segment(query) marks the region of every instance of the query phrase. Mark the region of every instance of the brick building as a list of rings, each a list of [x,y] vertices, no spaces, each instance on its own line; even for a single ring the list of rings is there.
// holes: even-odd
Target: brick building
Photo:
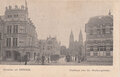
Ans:
[[[86,58],[88,62],[108,62],[112,63],[113,59],[113,17],[109,11],[109,14],[104,16],[97,16],[90,18],[88,22],[85,26],[86,38]]]

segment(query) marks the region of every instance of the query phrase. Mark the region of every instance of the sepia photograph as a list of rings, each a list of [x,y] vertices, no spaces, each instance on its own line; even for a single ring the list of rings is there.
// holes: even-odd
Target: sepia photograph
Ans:
[[[113,8],[113,2],[93,1],[73,1],[69,0],[61,1],[55,1],[31,0],[3,0],[0,4],[0,65],[31,65],[50,66],[59,65],[70,66],[68,65],[77,66],[113,66],[113,56],[114,52],[113,45],[114,41],[113,40],[114,33],[113,15],[114,17]]]

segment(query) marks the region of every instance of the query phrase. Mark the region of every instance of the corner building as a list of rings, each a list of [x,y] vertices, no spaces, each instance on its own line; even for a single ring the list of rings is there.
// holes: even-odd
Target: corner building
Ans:
[[[34,53],[37,53],[37,36],[36,29],[34,25],[30,19],[29,17],[28,19],[28,13],[27,2],[25,6],[18,7],[16,4],[15,7],[9,6],[10,7],[6,7],[6,9],[4,17],[4,33],[3,37],[4,41],[4,49],[2,55],[3,60],[8,60],[12,61],[10,60],[17,61],[25,59],[23,58],[25,54],[27,54],[29,59],[29,60],[33,59]]]
[[[87,62],[100,62],[107,63],[105,62],[112,63],[113,61],[113,17],[110,12],[109,15],[103,16],[98,16],[90,18],[88,22],[85,26],[86,38],[86,47],[85,45],[86,52],[86,56]]]

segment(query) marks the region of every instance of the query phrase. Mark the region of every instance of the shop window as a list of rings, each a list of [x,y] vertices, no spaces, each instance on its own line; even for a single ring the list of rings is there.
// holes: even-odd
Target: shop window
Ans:
[[[94,53],[94,56],[97,56],[98,54],[99,53]]]
[[[90,51],[93,51],[93,46],[90,46]]]
[[[110,56],[110,52],[108,52],[107,51],[106,56]]]

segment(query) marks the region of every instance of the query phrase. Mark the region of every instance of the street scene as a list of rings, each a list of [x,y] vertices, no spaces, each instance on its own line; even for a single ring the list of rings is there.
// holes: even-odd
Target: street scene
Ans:
[[[105,3],[105,4],[106,5],[102,6],[100,5],[104,3],[95,3],[95,5],[91,3],[84,3],[79,6],[80,2],[67,2],[69,3],[61,2],[38,2],[41,4],[38,4],[37,1],[35,6],[33,2],[33,7],[31,4],[28,0],[23,0],[22,5],[6,5],[3,7],[0,5],[2,12],[0,12],[0,65],[81,65],[83,66],[96,65],[100,66],[105,65],[113,65],[113,19],[112,8],[111,8],[109,3]],[[83,7],[81,6],[86,7],[83,9],[79,7]],[[91,6],[97,6],[94,8]],[[37,11],[34,10],[36,7]]]

